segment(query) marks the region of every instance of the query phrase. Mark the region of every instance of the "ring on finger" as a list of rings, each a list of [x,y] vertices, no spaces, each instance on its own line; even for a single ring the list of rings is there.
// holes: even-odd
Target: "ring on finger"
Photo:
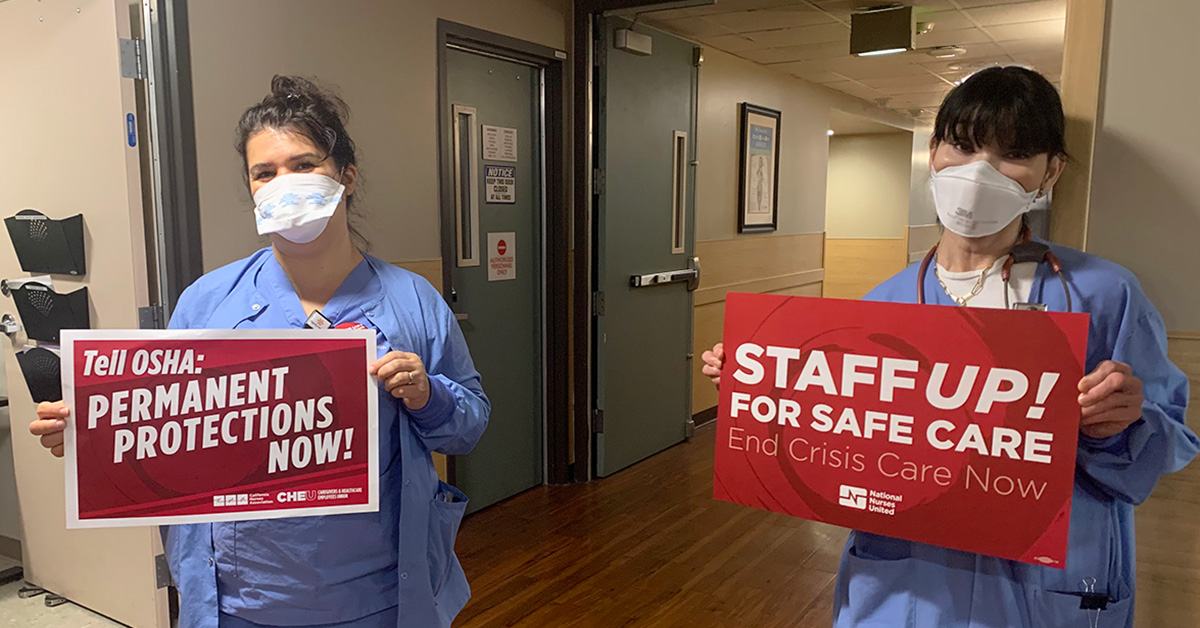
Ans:
[[[408,381],[406,385],[412,385],[414,382],[413,372],[411,371],[407,371],[408,379]]]

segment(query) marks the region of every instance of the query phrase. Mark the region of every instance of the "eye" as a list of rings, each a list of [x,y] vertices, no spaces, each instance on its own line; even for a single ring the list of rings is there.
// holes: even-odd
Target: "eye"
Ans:
[[[302,163],[296,166],[295,170],[299,172],[305,172],[313,170],[317,165],[310,163]]]
[[[974,147],[967,143],[963,142],[957,142],[953,145],[956,150],[965,154],[971,154],[975,152]]]
[[[1033,156],[1029,153],[1018,151],[1013,151],[1006,154],[1005,159],[1020,161],[1029,159]]]
[[[258,172],[253,175],[253,180],[258,181],[264,181],[272,179],[275,175],[274,171],[263,170]]]

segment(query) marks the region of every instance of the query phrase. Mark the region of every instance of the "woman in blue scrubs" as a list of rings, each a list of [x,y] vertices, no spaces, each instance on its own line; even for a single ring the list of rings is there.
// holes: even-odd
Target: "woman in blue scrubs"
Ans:
[[[949,93],[938,112],[930,152],[931,188],[943,233],[925,273],[916,264],[874,289],[867,300],[999,308],[1021,304],[1044,304],[1049,310],[1087,312],[1091,317],[1085,379],[1079,382],[1081,417],[1066,569],[1053,569],[855,531],[850,534],[838,572],[835,611],[835,627],[942,628],[1071,628],[1132,627],[1135,576],[1133,507],[1148,498],[1159,477],[1183,468],[1197,455],[1198,439],[1184,424],[1189,381],[1167,358],[1164,323],[1131,272],[1104,259],[1052,244],[1050,258],[1061,264],[1065,286],[1050,263],[1008,261],[1015,244],[1028,240],[1024,217],[1033,201],[1051,190],[1067,162],[1062,105],[1054,87],[1043,76],[1020,67],[979,71]],[[720,343],[704,355],[704,372],[718,384],[725,357]],[[1105,610],[1081,610],[1081,592],[1094,590]]]
[[[268,97],[245,112],[239,124],[237,148],[244,164],[259,234],[270,236],[272,246],[200,278],[182,294],[171,322],[172,329],[299,329],[317,311],[334,326],[375,330],[379,359],[368,370],[379,379],[380,509],[377,513],[174,526],[165,529],[166,550],[181,599],[180,628],[254,628],[284,626],[321,626],[343,628],[447,628],[468,600],[470,590],[452,547],[467,500],[461,492],[437,479],[430,453],[465,454],[475,445],[487,424],[490,408],[456,320],[436,290],[422,278],[362,253],[348,217],[358,184],[357,151],[343,124],[349,111],[341,100],[302,78],[275,77]],[[62,432],[70,410],[61,403],[41,405],[31,429],[55,455],[62,456]]]

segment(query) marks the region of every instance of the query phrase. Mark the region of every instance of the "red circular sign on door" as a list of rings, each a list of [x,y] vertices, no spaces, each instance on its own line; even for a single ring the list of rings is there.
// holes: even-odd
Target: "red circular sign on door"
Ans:
[[[499,240],[497,246],[498,253],[501,255],[505,254],[507,250],[507,245],[505,240]]]

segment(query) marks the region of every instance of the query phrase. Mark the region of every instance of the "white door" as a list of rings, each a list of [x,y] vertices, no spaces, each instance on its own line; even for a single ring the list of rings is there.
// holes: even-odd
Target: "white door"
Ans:
[[[121,78],[119,39],[130,37],[131,0],[79,0],[73,1],[7,0],[0,3],[0,168],[0,217],[9,217],[24,209],[35,209],[55,219],[83,213],[87,269],[84,276],[55,275],[52,280],[58,293],[89,286],[92,328],[138,328],[137,307],[147,305],[147,269],[138,145],[144,140],[128,133],[129,116],[137,113],[134,81]],[[14,436],[14,459],[23,524],[24,566],[28,581],[123,623],[140,628],[168,627],[167,591],[156,587],[155,555],[160,552],[156,528],[66,531],[63,464],[43,450],[24,428],[34,416],[34,405],[14,354],[26,346],[24,334],[0,338],[6,366]],[[6,232],[0,236],[0,278],[25,278]],[[0,312],[19,318],[11,297],[0,297]]]

